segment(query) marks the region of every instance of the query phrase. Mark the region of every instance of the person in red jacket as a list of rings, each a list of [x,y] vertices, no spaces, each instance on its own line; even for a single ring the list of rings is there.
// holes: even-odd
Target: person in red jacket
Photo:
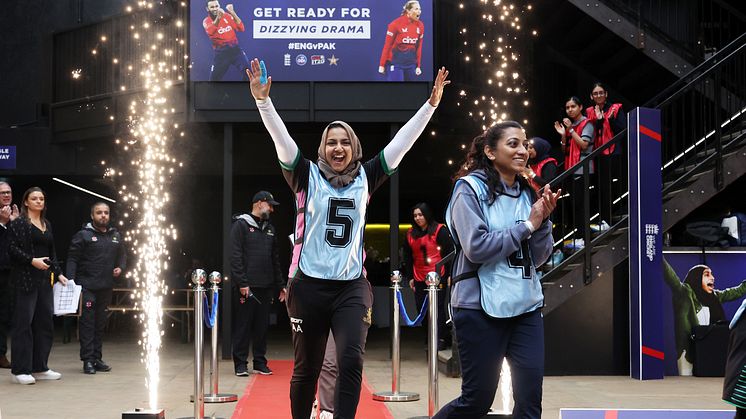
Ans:
[[[203,21],[203,26],[212,43],[214,54],[209,81],[218,81],[222,79],[230,67],[234,66],[239,70],[243,80],[247,80],[246,71],[250,65],[245,52],[239,47],[236,31],[243,32],[245,28],[243,23],[236,13],[232,4],[226,5],[225,11],[221,8],[218,0],[208,0],[206,7],[208,14]]]
[[[414,292],[417,309],[421,309],[427,293],[425,281],[428,273],[435,271],[436,264],[455,249],[447,228],[435,220],[429,206],[425,203],[418,203],[412,209],[413,223],[407,233],[406,242],[402,249],[403,257],[403,270],[406,276],[410,278],[409,285]],[[441,278],[440,289],[438,300],[438,350],[442,350],[451,345],[451,336],[450,329],[446,324],[446,287],[450,281],[450,263],[441,267],[439,274]]]
[[[623,153],[626,140],[613,145],[602,152],[599,166],[600,212],[602,220],[612,220],[613,210],[613,201],[620,197],[626,190],[626,165],[619,159]],[[621,103],[608,103],[608,92],[602,82],[596,82],[593,86],[590,97],[594,105],[585,109],[587,119],[593,124],[595,133],[595,141],[594,148],[598,148],[612,140],[614,136],[626,128],[626,116]]]
[[[412,0],[405,3],[401,16],[388,24],[386,37],[379,64],[378,72],[385,75],[388,66],[388,81],[412,81],[421,75],[421,56],[424,33],[424,24],[420,21],[421,9],[419,1]]]
[[[528,181],[531,186],[537,193],[558,174],[558,167],[557,160],[550,155],[551,147],[550,143],[546,140],[540,137],[534,137],[529,142],[528,150],[529,154],[529,159],[528,164],[524,170],[523,175]]]

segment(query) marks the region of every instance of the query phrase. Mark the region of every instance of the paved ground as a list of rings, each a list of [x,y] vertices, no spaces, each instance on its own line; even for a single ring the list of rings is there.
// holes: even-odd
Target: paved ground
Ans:
[[[78,361],[78,346],[76,342],[64,344],[58,336],[52,351],[50,366],[64,375],[59,382],[43,382],[30,386],[11,384],[9,370],[0,370],[0,410],[4,419],[43,418],[121,418],[121,412],[148,405],[144,379],[145,375],[134,331],[107,338],[104,348],[105,359],[113,368],[112,373],[101,373],[91,376],[82,374],[82,363]],[[562,377],[546,377],[544,387],[544,418],[557,418],[560,407],[578,407],[727,409],[727,405],[720,401],[722,378],[669,377],[664,380],[641,382],[624,377],[586,377]],[[168,332],[161,356],[161,378],[158,406],[166,409],[166,418],[192,417],[193,408],[188,399],[193,390],[193,345],[180,343],[177,334]],[[421,335],[404,334],[401,390],[418,392],[422,397],[421,401],[405,403],[390,403],[389,408],[396,419],[427,415],[427,367]],[[377,391],[390,390],[391,382],[387,330],[372,331],[366,356],[365,373],[370,384]],[[221,392],[243,394],[247,379],[233,376],[232,361],[221,361]],[[290,334],[274,332],[270,344],[269,359],[291,359]],[[444,404],[458,394],[461,380],[440,375],[440,405]],[[220,405],[206,404],[205,414],[230,419],[235,403]]]

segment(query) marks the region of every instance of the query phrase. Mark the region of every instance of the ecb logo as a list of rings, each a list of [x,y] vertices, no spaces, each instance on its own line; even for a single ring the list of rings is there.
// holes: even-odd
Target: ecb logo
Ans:
[[[308,60],[306,56],[304,54],[300,54],[296,56],[296,63],[297,65],[302,66],[306,64]]]

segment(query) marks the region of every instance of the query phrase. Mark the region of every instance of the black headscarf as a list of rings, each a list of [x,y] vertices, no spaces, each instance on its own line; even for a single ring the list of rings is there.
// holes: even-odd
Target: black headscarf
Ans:
[[[529,160],[529,164],[536,164],[544,160],[550,156],[551,145],[548,141],[540,137],[534,137],[531,139],[533,147],[536,152],[536,157]]]
[[[705,265],[695,265],[690,269],[685,278],[684,282],[691,287],[700,303],[704,306],[708,307],[710,312],[710,324],[713,324],[718,321],[726,321],[724,310],[720,302],[715,294],[706,292],[702,287],[702,276],[705,269],[711,269]]]

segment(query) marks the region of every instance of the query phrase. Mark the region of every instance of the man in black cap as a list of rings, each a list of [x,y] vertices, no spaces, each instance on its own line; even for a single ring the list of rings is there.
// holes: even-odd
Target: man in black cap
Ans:
[[[249,376],[249,371],[247,365],[248,349],[251,342],[253,351],[253,370],[259,374],[270,375],[273,371],[267,366],[266,351],[266,339],[271,303],[279,290],[284,288],[280,267],[275,228],[269,221],[270,215],[278,203],[268,191],[260,191],[253,196],[251,213],[234,216],[231,232],[232,251],[231,255],[232,295],[232,353],[235,375],[240,376]],[[280,291],[279,300],[284,301],[284,291]]]

